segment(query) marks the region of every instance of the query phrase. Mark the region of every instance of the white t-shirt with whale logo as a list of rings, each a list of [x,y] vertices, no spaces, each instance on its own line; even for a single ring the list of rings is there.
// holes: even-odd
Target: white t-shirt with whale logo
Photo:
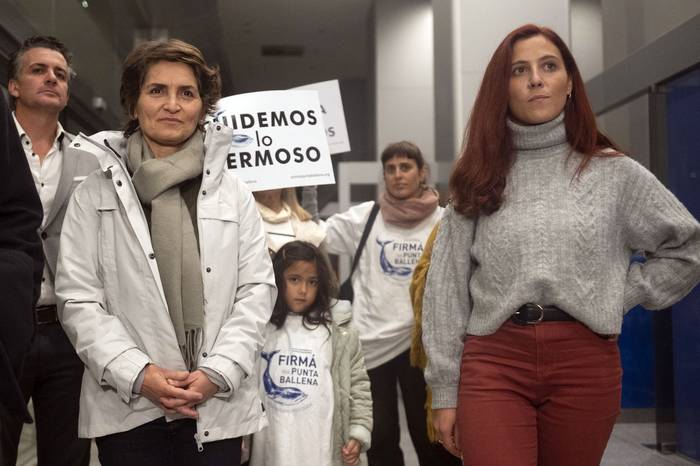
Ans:
[[[385,222],[380,211],[377,216],[352,279],[354,293],[353,310],[353,325],[358,330],[362,345],[367,369],[373,369],[393,359],[409,348],[414,320],[409,288],[414,268],[422,254],[427,239],[434,226],[442,218],[443,208],[438,207],[434,212],[413,228],[403,228]],[[333,215],[324,224],[327,235],[323,245],[329,253],[346,255],[352,258],[355,253],[374,202],[366,202],[351,208],[345,212]]]
[[[278,329],[273,324],[268,324],[266,340],[260,357],[258,374],[261,397],[269,422],[268,427],[254,435],[250,466],[286,466],[331,465],[332,459],[331,449],[332,421],[334,405],[331,373],[332,347],[330,332],[321,326],[310,330],[303,326],[301,316],[289,314],[282,328]]]

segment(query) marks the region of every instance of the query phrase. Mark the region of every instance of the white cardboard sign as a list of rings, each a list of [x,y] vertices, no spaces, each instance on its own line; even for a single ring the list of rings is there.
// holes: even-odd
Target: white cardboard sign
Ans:
[[[351,151],[343,106],[338,80],[332,80],[305,85],[294,88],[301,90],[318,90],[321,107],[325,124],[325,129],[331,155]]]
[[[218,101],[214,120],[232,128],[234,132],[227,160],[227,169],[232,171],[254,191],[300,186],[331,184],[335,183],[330,154],[317,92],[308,90],[290,90],[286,91],[270,91],[241,94],[223,98]]]

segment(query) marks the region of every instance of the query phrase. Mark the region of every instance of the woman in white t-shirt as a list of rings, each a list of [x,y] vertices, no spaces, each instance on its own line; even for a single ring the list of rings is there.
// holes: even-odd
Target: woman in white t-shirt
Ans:
[[[400,434],[399,425],[397,383],[401,389],[410,435],[421,465],[456,465],[460,462],[437,444],[433,444],[428,440],[424,406],[426,399],[425,382],[421,370],[410,365],[409,350],[414,319],[409,293],[410,280],[415,266],[422,253],[425,242],[434,225],[439,221],[443,210],[438,204],[438,193],[426,184],[428,169],[419,148],[410,142],[403,141],[388,145],[382,154],[383,176],[386,188],[378,201],[380,208],[352,278],[354,294],[353,307],[353,323],[359,331],[372,388],[374,425],[371,449],[367,452],[370,465],[403,466],[403,455],[399,446]],[[326,236],[323,246],[327,252],[351,257],[355,254],[374,202],[366,202],[332,216],[325,222]]]
[[[325,237],[323,229],[313,221],[311,215],[299,205],[294,188],[285,188],[253,192],[258,210],[263,220],[263,224],[266,234],[266,239],[268,248],[272,254],[276,253],[284,244],[296,240],[309,242],[315,246],[319,246]]]

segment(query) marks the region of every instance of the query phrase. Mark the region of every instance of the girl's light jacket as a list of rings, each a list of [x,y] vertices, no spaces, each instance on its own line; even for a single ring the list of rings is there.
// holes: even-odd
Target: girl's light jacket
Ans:
[[[360,441],[362,453],[371,447],[371,434],[373,426],[373,419],[372,398],[369,378],[366,370],[362,348],[357,330],[350,325],[352,314],[351,304],[347,301],[339,301],[331,310],[333,320],[332,329],[332,348],[333,356],[331,372],[333,382],[334,400],[332,448],[332,466],[343,466],[341,451],[342,447],[352,438]]]
[[[92,174],[75,190],[63,224],[56,285],[61,323],[86,367],[81,390],[79,432],[80,437],[97,437],[128,430],[164,416],[164,412],[145,397],[133,394],[133,383],[148,362],[168,369],[186,370],[169,314],[145,216],[124,164],[126,141],[119,132],[103,132],[89,137],[80,134],[70,145],[68,150],[89,152],[98,158],[101,168]],[[255,373],[255,356],[264,341],[263,333],[276,297],[274,278],[261,221],[249,189],[233,173],[226,173],[226,159],[232,135],[227,127],[211,124],[206,134],[203,178],[197,203],[197,220],[204,292],[204,341],[197,365],[217,372],[229,387],[198,406],[197,437],[198,444],[240,436],[260,430],[267,423],[258,394]]]

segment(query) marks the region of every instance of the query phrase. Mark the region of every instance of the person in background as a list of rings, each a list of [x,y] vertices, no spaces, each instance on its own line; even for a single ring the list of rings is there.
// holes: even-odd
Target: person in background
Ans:
[[[409,354],[414,317],[409,292],[409,286],[413,270],[422,252],[428,235],[443,213],[436,191],[427,185],[428,167],[419,148],[413,143],[402,141],[387,145],[381,156],[385,186],[379,200],[379,210],[352,278],[354,300],[352,304],[353,322],[360,336],[372,389],[374,428],[372,434],[372,446],[367,453],[369,464],[373,466],[400,466],[404,464],[403,453],[399,447],[400,437],[397,385],[400,387],[410,435],[421,466],[460,464],[438,444],[430,442],[426,430],[426,388],[422,371],[410,364]],[[355,254],[374,202],[366,202],[329,217],[323,225],[326,230],[326,238],[322,245],[328,253],[343,255],[352,258]]]
[[[423,305],[423,340],[428,359],[426,378],[432,390],[434,422],[442,443],[469,466],[507,465],[598,466],[620,409],[621,373],[617,339],[625,312],[640,304],[649,309],[665,309],[684,297],[700,281],[700,224],[648,170],[624,154],[597,127],[576,62],[562,39],[550,29],[527,24],[511,32],[497,48],[488,65],[469,122],[466,143],[450,177],[451,204],[442,219],[431,258]],[[643,251],[647,261],[629,263],[635,251]]]
[[[322,228],[313,221],[311,215],[299,205],[294,187],[254,192],[257,207],[263,220],[268,249],[273,254],[283,245],[291,241],[297,240],[309,242],[315,246],[319,246],[325,237],[325,233]]]
[[[16,453],[13,440],[4,438],[8,435],[7,427],[24,422],[31,422],[25,398],[19,383],[23,364],[34,334],[34,307],[39,296],[43,266],[42,246],[37,231],[41,224],[43,212],[14,122],[8,108],[4,93],[0,90],[0,295],[3,303],[0,321],[0,465],[14,465]],[[10,444],[10,452],[5,451]]]
[[[261,222],[250,190],[224,166],[233,132],[213,122],[203,132],[203,121],[221,95],[219,69],[209,66],[196,46],[174,39],[142,43],[130,52],[123,65],[120,95],[128,119],[123,131],[75,138],[69,150],[98,157],[101,167],[76,189],[64,222],[57,279],[61,323],[87,369],[81,390],[80,436],[95,437],[102,466],[228,465],[240,463],[240,438],[267,425],[258,394],[255,373],[256,359],[277,292]]]
[[[54,285],[56,273],[59,242],[65,212],[73,191],[87,175],[99,167],[93,155],[78,153],[68,153],[66,149],[74,137],[63,129],[59,121],[60,113],[68,104],[71,75],[71,53],[58,39],[48,36],[35,36],[26,39],[10,58],[8,89],[14,109],[14,123],[43,208],[43,220],[38,230],[43,244],[44,266],[39,297],[33,315],[36,333],[25,362],[20,383],[26,401],[32,398],[36,421],[37,460],[40,466],[46,465],[87,466],[90,460],[90,441],[78,438],[78,417],[80,386],[84,368],[58,320]],[[10,463],[15,463],[22,427],[21,421],[7,422],[4,450]]]
[[[261,396],[270,420],[270,426],[253,436],[252,466],[358,465],[360,454],[370,446],[372,426],[372,398],[358,334],[350,324],[350,307],[336,304],[336,280],[327,258],[318,248],[307,242],[293,241],[282,246],[272,259],[279,293],[268,328],[259,370]]]

